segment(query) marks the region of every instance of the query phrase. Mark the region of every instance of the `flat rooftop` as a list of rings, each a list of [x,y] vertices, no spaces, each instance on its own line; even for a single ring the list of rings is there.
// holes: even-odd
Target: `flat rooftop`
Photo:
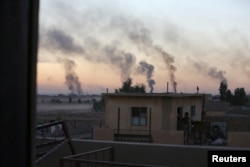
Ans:
[[[126,92],[121,92],[117,93],[104,93],[101,95],[106,96],[124,96],[122,97],[126,96],[143,97],[201,97],[205,94],[195,93],[175,93],[171,92],[161,93],[142,93]]]

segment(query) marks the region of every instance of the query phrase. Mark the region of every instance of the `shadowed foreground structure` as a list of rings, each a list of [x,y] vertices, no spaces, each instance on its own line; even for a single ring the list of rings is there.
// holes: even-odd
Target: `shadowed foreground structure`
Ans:
[[[34,140],[35,114],[36,84],[36,68],[38,32],[38,12],[39,0],[15,0],[17,1],[2,0],[0,7],[0,16],[1,22],[0,31],[1,35],[0,42],[0,76],[1,80],[0,85],[1,89],[0,94],[0,132],[1,136],[0,141],[0,167],[15,166],[19,166],[28,167],[33,166],[34,158],[34,147],[33,138]]]
[[[114,162],[136,164],[141,164],[154,166],[158,166],[183,167],[190,166],[194,167],[207,166],[207,150],[246,150],[250,151],[250,149],[243,149],[241,148],[204,146],[191,146],[160,144],[131,143],[125,142],[116,142],[81,140],[76,140],[72,139],[73,146],[76,150],[77,154],[83,153],[91,151],[105,148],[110,147],[114,147]],[[50,156],[38,165],[37,167],[58,166],[60,165],[60,159],[67,156],[71,155],[70,148],[66,144]],[[70,165],[74,166],[74,163],[68,163],[65,161],[64,167],[70,166]]]

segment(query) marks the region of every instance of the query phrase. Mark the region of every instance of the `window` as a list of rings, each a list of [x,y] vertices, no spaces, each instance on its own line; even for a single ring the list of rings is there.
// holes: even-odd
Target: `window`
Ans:
[[[131,110],[131,125],[138,126],[146,126],[147,124],[147,108],[145,107],[132,107]]]
[[[192,105],[190,108],[191,115],[191,119],[194,120],[196,119],[196,116],[195,105]]]

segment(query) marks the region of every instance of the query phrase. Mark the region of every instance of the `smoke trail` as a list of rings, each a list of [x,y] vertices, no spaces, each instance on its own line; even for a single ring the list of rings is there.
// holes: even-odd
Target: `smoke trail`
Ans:
[[[116,67],[120,70],[121,78],[121,79],[123,82],[127,80],[130,76],[131,72],[136,60],[136,57],[132,54],[128,52],[126,52],[117,48],[117,47],[113,45],[108,45],[110,46],[105,46],[103,49],[104,56],[99,55],[105,60],[103,61],[105,61],[112,65]]]
[[[169,73],[170,81],[174,91],[175,93],[177,90],[177,83],[175,79],[175,71],[178,69],[173,65],[174,61],[174,58],[166,52],[161,48],[157,46],[155,46],[155,48],[160,55],[161,55],[164,60]]]
[[[161,47],[157,45],[154,44],[152,38],[150,34],[150,30],[149,30],[145,28],[141,28],[138,32],[135,32],[129,33],[129,38],[137,45],[139,49],[144,51],[145,54],[150,55],[156,55],[154,54],[161,56],[161,57],[164,61],[168,70],[171,83],[172,86],[175,92],[176,92],[176,87],[177,83],[175,80],[175,71],[178,69],[173,65],[174,61],[174,57],[172,56],[168,53]]]
[[[74,53],[80,54],[82,56],[87,60],[94,63],[102,63],[107,64],[113,66],[120,71],[121,79],[122,81],[126,81],[130,76],[132,69],[133,65],[135,64],[136,58],[132,53],[128,52],[125,51],[120,48],[117,47],[117,43],[115,40],[113,43],[109,44],[102,44],[101,41],[100,41],[93,37],[86,37],[84,45],[85,47],[84,49],[81,47],[75,44],[73,38],[60,29],[56,29],[52,28],[54,29],[49,29],[45,35],[45,39],[42,40],[42,47],[43,47],[50,51],[54,51],[58,50],[67,53],[67,56],[71,56]],[[64,56],[66,55],[61,55]]]
[[[226,72],[224,71],[219,70],[219,71],[215,68],[209,68],[208,75],[212,77],[212,78],[216,78],[220,80],[221,82],[226,83],[227,83],[227,80],[224,75]]]
[[[65,75],[65,81],[66,79],[65,83],[68,87],[68,88],[71,92],[71,94],[75,94],[82,95],[83,93],[83,91],[81,87],[81,84],[77,75],[75,71],[75,69],[76,65],[74,61],[69,59],[58,59],[58,61],[64,63]]]
[[[207,75],[214,79],[218,79],[221,81],[219,82],[227,83],[227,80],[225,76],[224,76],[226,72],[225,71],[217,70],[217,68],[213,67],[208,67],[208,65],[202,62],[193,62],[194,67],[201,73],[204,75]]]
[[[138,49],[138,50],[142,52],[148,56],[157,55],[162,59],[163,59],[166,65],[166,67],[169,73],[169,75],[173,89],[176,91],[176,87],[177,83],[175,79],[175,73],[177,69],[174,65],[174,57],[172,56],[168,53],[160,46],[155,44],[152,37],[151,32],[148,28],[146,28],[140,20],[132,18],[126,19],[128,18],[122,17],[115,17],[111,19],[110,26],[113,29],[117,29],[121,31],[123,36],[125,35],[128,40],[132,42]]]
[[[52,28],[47,31],[42,38],[41,42],[41,46],[51,51],[61,51],[69,54],[74,53],[80,53],[80,54],[84,52],[83,48],[75,43],[73,37],[72,37],[68,34],[60,29]]]
[[[149,64],[145,61],[141,61],[140,63],[139,61],[139,66],[137,67],[136,72],[139,74],[146,75],[146,80],[147,78],[148,85],[150,88],[150,93],[152,93],[154,88],[153,89],[153,84],[154,86],[155,82],[152,78],[152,77],[154,70],[154,66],[150,64]]]

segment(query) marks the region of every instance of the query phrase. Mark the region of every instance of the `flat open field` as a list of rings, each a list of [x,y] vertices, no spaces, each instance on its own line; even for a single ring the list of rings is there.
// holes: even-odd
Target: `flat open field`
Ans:
[[[45,102],[37,101],[36,109],[37,117],[37,124],[42,124],[47,123],[53,120],[57,121],[58,120],[65,120],[69,130],[69,132],[73,138],[90,138],[92,134],[93,128],[103,126],[104,124],[104,112],[95,112],[92,108],[92,103],[69,103],[65,102],[61,103],[57,103]]]
[[[37,113],[51,113],[51,114],[60,112],[73,113],[85,113],[93,111],[91,102],[87,104],[85,103],[52,103],[46,103],[38,102],[37,105]]]

